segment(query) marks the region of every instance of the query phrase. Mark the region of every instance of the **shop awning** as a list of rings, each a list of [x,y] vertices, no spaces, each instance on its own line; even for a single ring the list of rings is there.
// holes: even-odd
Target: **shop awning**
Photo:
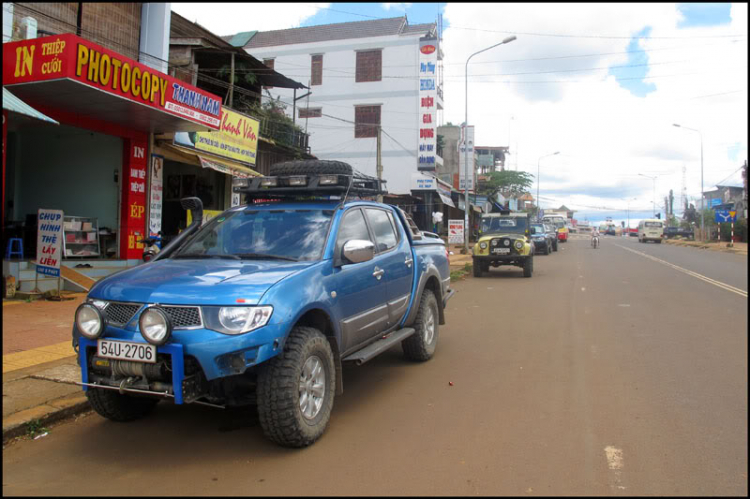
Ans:
[[[436,190],[436,191],[444,204],[450,206],[454,208],[456,207],[454,203],[451,198],[440,190]]]
[[[38,111],[24,102],[4,87],[3,90],[3,109],[39,120],[58,125],[60,124],[58,122]]]
[[[155,153],[164,155],[168,159],[180,162],[185,162],[206,168],[210,168],[228,175],[232,175],[244,178],[262,175],[249,167],[229,159],[221,158],[205,153],[196,151],[192,149],[162,142],[158,142]]]

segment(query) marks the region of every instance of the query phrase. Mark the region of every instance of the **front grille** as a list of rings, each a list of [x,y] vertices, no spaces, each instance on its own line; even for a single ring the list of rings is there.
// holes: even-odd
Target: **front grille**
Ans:
[[[173,328],[195,328],[202,327],[202,322],[199,307],[162,306],[165,312],[166,312],[172,322]]]
[[[120,326],[127,324],[141,307],[142,306],[139,304],[113,303],[109,303],[104,310],[104,314],[108,324]]]

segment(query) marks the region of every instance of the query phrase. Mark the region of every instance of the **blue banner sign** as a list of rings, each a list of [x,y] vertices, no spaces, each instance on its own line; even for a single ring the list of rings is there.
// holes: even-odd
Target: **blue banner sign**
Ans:
[[[715,222],[720,223],[728,222],[732,222],[736,221],[736,216],[737,212],[728,210],[715,210]]]

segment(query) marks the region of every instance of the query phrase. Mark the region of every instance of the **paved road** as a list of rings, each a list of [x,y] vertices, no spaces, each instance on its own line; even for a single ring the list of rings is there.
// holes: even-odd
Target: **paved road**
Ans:
[[[112,424],[94,414],[57,427],[44,439],[14,443],[3,451],[3,495],[92,494],[165,495],[747,495],[748,444],[747,297],[666,264],[674,265],[746,291],[747,259],[687,248],[639,244],[618,238],[604,238],[600,250],[590,249],[587,239],[573,239],[552,255],[536,257],[534,278],[524,280],[519,269],[493,269],[487,277],[456,282],[457,295],[451,301],[435,359],[425,364],[406,363],[397,347],[361,367],[344,370],[345,394],[337,399],[329,430],[317,444],[301,451],[282,449],[264,440],[251,412],[161,405],[151,418],[131,424]]]

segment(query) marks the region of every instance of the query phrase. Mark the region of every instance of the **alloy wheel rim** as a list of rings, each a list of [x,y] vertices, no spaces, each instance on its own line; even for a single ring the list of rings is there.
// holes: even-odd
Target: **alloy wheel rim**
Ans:
[[[435,333],[435,316],[432,307],[428,307],[427,316],[424,322],[424,340],[426,344],[431,344],[433,340]]]
[[[326,375],[322,360],[318,356],[312,355],[304,363],[300,377],[299,386],[299,403],[301,413],[306,419],[311,420],[315,418],[321,410],[325,396],[326,384]]]

